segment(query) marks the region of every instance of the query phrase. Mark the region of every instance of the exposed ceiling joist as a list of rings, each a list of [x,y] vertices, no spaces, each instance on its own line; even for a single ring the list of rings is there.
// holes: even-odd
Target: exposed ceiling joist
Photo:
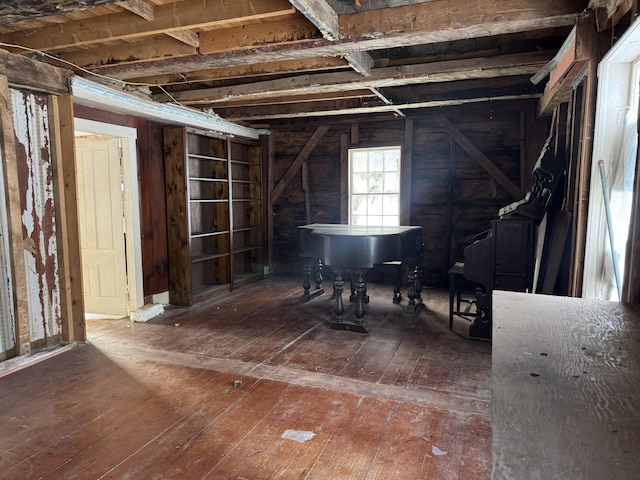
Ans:
[[[373,69],[369,77],[363,77],[353,72],[325,73],[298,76],[234,86],[176,92],[172,94],[173,99],[163,94],[155,96],[156,101],[171,101],[176,100],[187,105],[194,105],[219,101],[241,97],[252,97],[256,98],[295,93],[306,94],[316,92],[345,91],[357,88],[375,88],[479,78],[487,78],[517,75],[534,74],[553,57],[553,52],[538,52],[534,54],[518,54],[482,59],[469,59]]]

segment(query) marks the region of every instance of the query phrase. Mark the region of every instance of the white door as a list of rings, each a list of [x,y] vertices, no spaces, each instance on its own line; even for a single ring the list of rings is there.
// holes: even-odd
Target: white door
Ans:
[[[123,205],[123,186],[121,170],[121,139],[113,137],[76,137],[79,222],[83,269],[83,276],[85,311],[91,313],[125,316],[129,314],[128,307]]]

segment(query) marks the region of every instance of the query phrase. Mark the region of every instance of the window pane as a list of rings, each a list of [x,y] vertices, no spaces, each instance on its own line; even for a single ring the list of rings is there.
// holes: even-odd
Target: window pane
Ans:
[[[351,193],[358,194],[365,194],[369,192],[368,183],[368,173],[354,173],[352,177]]]
[[[382,215],[384,211],[383,206],[383,195],[372,195],[368,197],[370,198],[369,204],[368,215]]]
[[[362,151],[354,151],[351,159],[352,171],[355,172],[367,172],[368,168],[367,153]]]
[[[366,216],[367,212],[367,205],[368,195],[353,195],[351,202],[351,211],[352,215],[359,215]]]
[[[369,171],[373,172],[374,171],[384,171],[384,153],[379,150],[374,150],[369,152]]]
[[[362,149],[349,149],[349,222],[353,225],[399,225],[400,186],[401,153],[401,147],[383,147],[385,148]]]
[[[368,178],[369,184],[368,193],[382,193],[384,190],[384,173],[370,173]]]
[[[383,225],[386,226],[399,226],[399,221],[397,216],[384,216],[383,219]]]
[[[385,195],[384,200],[384,213],[388,215],[392,214],[392,213],[397,215],[399,212],[399,195]]]
[[[386,171],[391,170],[399,170],[399,163],[400,159],[399,154],[400,154],[399,150],[393,149],[395,150],[389,150],[385,151],[384,156],[384,168]]]
[[[395,193],[399,192],[399,176],[397,172],[390,173],[386,172],[384,175],[384,193]]]

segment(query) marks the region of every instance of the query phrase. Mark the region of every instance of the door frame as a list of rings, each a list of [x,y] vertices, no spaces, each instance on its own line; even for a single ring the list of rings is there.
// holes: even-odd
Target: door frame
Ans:
[[[121,138],[126,147],[122,160],[123,170],[125,230],[126,264],[129,295],[128,300],[128,309],[130,314],[144,306],[142,263],[141,229],[139,198],[138,172],[136,144],[137,140],[137,130],[131,127],[127,127],[85,119],[75,118],[74,123],[76,131],[98,134]]]

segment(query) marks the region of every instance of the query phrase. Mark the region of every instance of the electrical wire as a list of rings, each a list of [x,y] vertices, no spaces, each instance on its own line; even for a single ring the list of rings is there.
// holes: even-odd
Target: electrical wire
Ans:
[[[130,82],[94,72],[67,60],[55,56],[46,52],[33,48],[11,43],[0,42],[0,47],[15,48],[38,54],[50,59],[67,65],[77,70],[79,70],[89,75],[106,80],[117,83],[125,87],[127,86],[138,87],[154,87],[158,88],[176,104],[184,108],[200,113],[203,111],[185,105],[180,102],[161,85],[142,82]]]

